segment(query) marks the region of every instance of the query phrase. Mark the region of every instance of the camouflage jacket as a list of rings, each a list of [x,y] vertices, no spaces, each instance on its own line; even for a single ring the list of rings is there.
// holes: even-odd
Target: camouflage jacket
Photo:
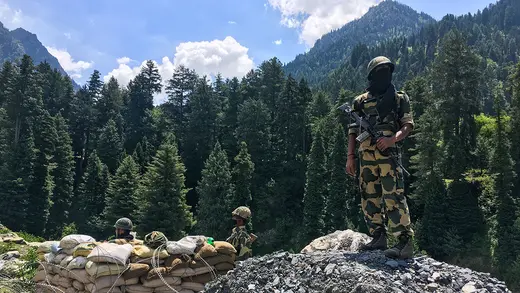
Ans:
[[[247,247],[251,247],[251,242],[252,244],[251,238],[245,227],[246,226],[241,226],[233,228],[231,236],[227,238],[227,242],[231,243],[234,247],[239,249],[239,248],[244,246]]]
[[[370,92],[366,92],[356,97],[352,104],[352,109],[361,115],[361,111],[366,115],[376,131],[381,131],[386,136],[393,136],[404,124],[410,124],[414,127],[414,124],[410,102],[408,95],[402,91],[395,91],[395,101],[396,109],[390,109],[385,117],[378,117],[378,113],[376,108],[379,97],[373,96]],[[359,151],[368,150],[375,150],[376,145],[371,143],[370,138],[360,144]],[[360,133],[359,125],[351,124],[349,127],[349,134],[354,134],[359,135]],[[395,145],[390,146],[395,148]]]

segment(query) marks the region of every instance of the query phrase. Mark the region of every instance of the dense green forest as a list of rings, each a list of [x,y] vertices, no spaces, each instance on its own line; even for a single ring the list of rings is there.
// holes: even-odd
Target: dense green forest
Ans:
[[[345,175],[347,119],[336,107],[360,94],[366,85],[365,64],[376,55],[386,55],[396,62],[395,84],[410,96],[416,128],[402,146],[404,166],[413,174],[406,180],[416,238],[416,247],[438,259],[492,273],[507,281],[512,289],[520,289],[520,282],[513,277],[520,275],[520,222],[518,200],[520,195],[520,136],[515,134],[520,122],[520,1],[503,0],[474,15],[450,16],[428,25],[406,38],[397,37],[372,45],[360,43],[352,51],[349,60],[339,66],[319,85],[311,88],[306,81],[285,73],[281,62],[275,58],[264,62],[244,77],[225,80],[218,76],[212,81],[188,68],[178,67],[171,78],[163,85],[155,62],[149,61],[127,87],[121,87],[114,78],[103,84],[98,71],[93,72],[87,84],[75,92],[71,80],[46,63],[35,64],[27,54],[15,62],[5,62],[0,72],[0,200],[3,206],[0,222],[15,231],[24,231],[49,238],[60,237],[63,228],[105,239],[113,233],[112,225],[117,218],[127,216],[134,221],[140,236],[153,230],[163,231],[171,240],[196,232],[222,240],[228,236],[233,225],[230,214],[237,205],[249,205],[253,212],[252,230],[259,236],[254,248],[255,255],[281,249],[297,251],[311,240],[334,230],[350,228],[366,233],[356,181]],[[170,99],[165,103],[154,107],[152,98],[164,89]]]

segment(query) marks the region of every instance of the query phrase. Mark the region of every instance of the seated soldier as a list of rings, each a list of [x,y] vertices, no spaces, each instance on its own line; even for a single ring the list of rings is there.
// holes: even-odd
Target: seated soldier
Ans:
[[[256,240],[256,235],[248,233],[245,227],[247,223],[247,221],[251,215],[250,209],[244,206],[236,208],[232,213],[232,217],[236,222],[236,227],[232,231],[232,235],[225,240],[230,243],[234,246],[238,253],[237,257],[237,261],[244,260],[252,256],[252,252],[251,247],[252,243]]]
[[[127,218],[121,218],[116,221],[116,222],[114,226],[115,230],[115,239],[113,236],[109,241],[109,243],[125,244],[130,242],[134,240],[134,236],[131,232],[133,228],[133,225],[131,220]]]

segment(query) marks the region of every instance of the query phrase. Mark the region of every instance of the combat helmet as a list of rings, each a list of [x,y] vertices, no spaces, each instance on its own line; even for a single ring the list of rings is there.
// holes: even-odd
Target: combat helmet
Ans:
[[[116,228],[127,230],[131,230],[133,229],[133,225],[131,220],[127,218],[121,218],[117,220],[114,226]]]
[[[239,217],[245,220],[246,220],[251,216],[251,212],[249,208],[245,206],[241,206],[237,208],[232,212],[233,219],[236,219],[236,217]]]
[[[390,59],[384,56],[379,56],[374,58],[369,62],[369,63],[367,67],[367,78],[370,79],[371,74],[374,69],[379,66],[384,64],[388,64],[390,67],[392,73],[394,70],[395,65],[392,63]]]

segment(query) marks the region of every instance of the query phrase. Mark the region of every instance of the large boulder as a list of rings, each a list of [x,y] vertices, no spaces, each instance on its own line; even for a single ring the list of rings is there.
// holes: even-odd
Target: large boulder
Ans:
[[[305,254],[321,251],[343,251],[354,252],[358,251],[361,244],[371,241],[371,239],[368,235],[350,230],[346,230],[342,231],[338,230],[333,233],[323,236],[314,240],[304,248],[300,252]]]

